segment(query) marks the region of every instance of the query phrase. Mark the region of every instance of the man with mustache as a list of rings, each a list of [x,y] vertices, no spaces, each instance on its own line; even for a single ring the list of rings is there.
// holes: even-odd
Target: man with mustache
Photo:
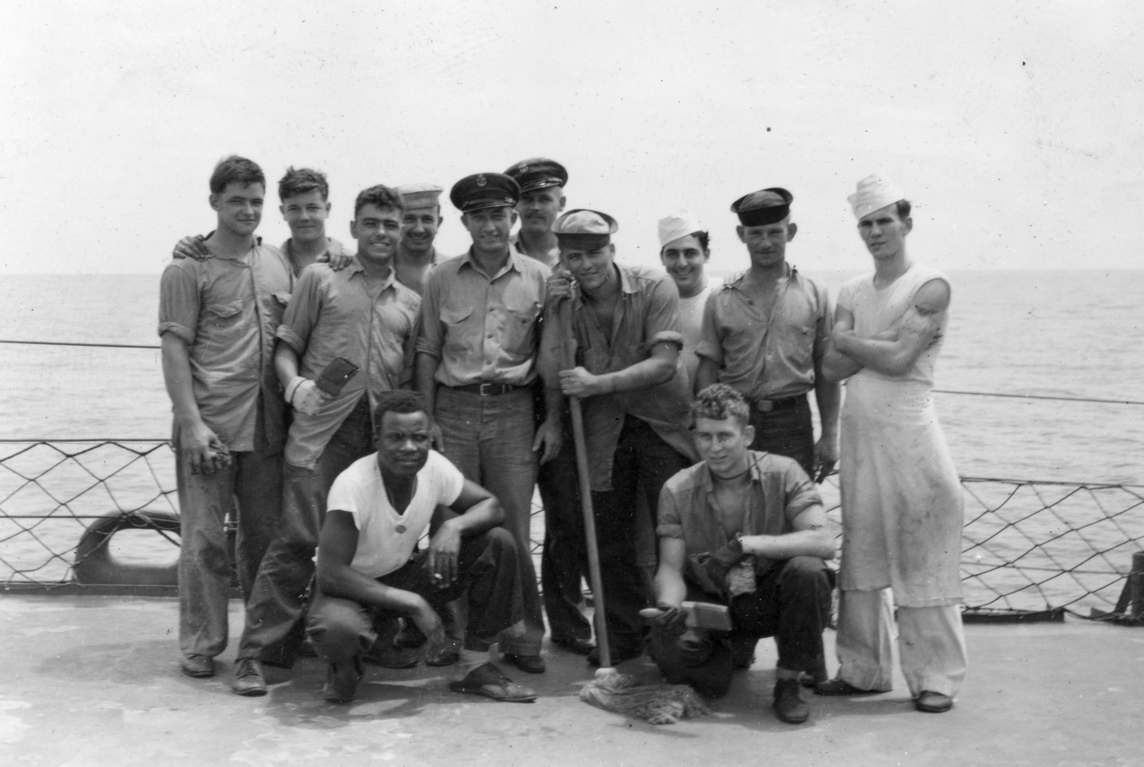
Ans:
[[[520,222],[520,227],[511,240],[512,246],[518,253],[534,258],[555,271],[559,264],[559,251],[555,235],[551,231],[552,225],[564,208],[566,201],[563,191],[568,179],[568,173],[562,165],[551,159],[539,157],[522,160],[506,170],[505,174],[517,181],[521,190],[520,199],[516,207]]]
[[[785,189],[774,187],[751,193],[735,201],[730,208],[739,216],[738,237],[745,244],[752,265],[745,271],[730,277],[709,297],[704,310],[702,338],[696,351],[700,360],[696,377],[696,391],[718,382],[730,385],[746,397],[751,406],[751,422],[756,434],[750,449],[772,452],[794,458],[812,478],[821,483],[837,463],[840,384],[828,381],[821,375],[821,365],[832,322],[832,310],[827,291],[792,267],[785,259],[786,248],[798,230],[789,213],[793,195]],[[820,414],[821,436],[816,443],[807,394],[813,389]]]

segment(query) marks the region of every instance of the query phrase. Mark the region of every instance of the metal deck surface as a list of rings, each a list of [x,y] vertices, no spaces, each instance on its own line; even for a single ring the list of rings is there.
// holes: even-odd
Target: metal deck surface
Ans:
[[[546,647],[549,672],[533,677],[506,666],[511,677],[537,689],[541,697],[533,704],[503,704],[447,691],[450,669],[387,670],[371,667],[353,705],[330,705],[320,699],[325,667],[316,659],[302,659],[291,674],[270,669],[271,693],[261,698],[240,698],[228,688],[234,646],[220,657],[220,675],[198,681],[179,674],[176,649],[177,603],[172,599],[36,596],[0,594],[0,765],[360,765],[739,765],[1070,765],[1144,765],[1144,629],[1085,623],[966,626],[972,667],[952,712],[939,715],[916,713],[899,675],[892,693],[858,699],[807,697],[813,710],[809,723],[795,727],[775,720],[770,705],[775,650],[770,640],[760,641],[755,667],[738,675],[727,698],[710,702],[714,715],[669,726],[654,726],[581,703],[576,693],[593,675],[583,658]],[[655,667],[646,658],[625,663],[620,670],[656,682]],[[231,602],[232,646],[241,628],[241,605]],[[834,632],[826,632],[828,657],[833,657]]]

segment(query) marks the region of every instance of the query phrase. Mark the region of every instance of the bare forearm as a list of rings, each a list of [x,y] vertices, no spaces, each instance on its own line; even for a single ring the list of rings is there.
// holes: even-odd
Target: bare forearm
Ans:
[[[717,382],[718,376],[718,365],[713,361],[704,357],[700,357],[696,375],[695,394],[707,387]]]
[[[687,587],[681,571],[662,565],[657,570],[654,583],[656,603],[674,606],[680,606],[687,596]]]
[[[446,520],[441,526],[451,525],[463,537],[479,534],[499,525],[504,521],[505,514],[503,508],[495,498],[490,497],[474,504],[456,516]]]
[[[279,339],[275,348],[274,359],[275,372],[283,389],[287,388],[292,380],[299,375],[299,357],[293,348]]]
[[[884,375],[899,376],[907,372],[917,358],[905,337],[894,340],[883,340],[872,338],[861,338],[849,332],[835,335],[834,343],[836,350],[853,362],[863,367],[868,367]]]
[[[812,556],[827,560],[834,559],[834,538],[827,529],[797,531],[776,536],[766,535],[743,536],[741,540],[744,552],[777,560],[784,560],[799,556]]]
[[[423,607],[424,599],[416,593],[384,585],[347,565],[342,564],[324,565],[319,558],[318,575],[318,584],[323,594],[333,597],[351,600],[360,604],[390,610],[408,615]]]
[[[841,399],[841,388],[839,382],[827,380],[820,370],[815,382],[815,397],[819,412],[823,437],[836,438],[838,433],[839,414]]]
[[[622,370],[597,376],[603,393],[614,393],[649,388],[671,380],[675,373],[675,366],[665,359],[651,357]]]
[[[562,417],[562,413],[564,406],[564,397],[559,388],[546,387],[544,392],[545,410],[545,419],[559,423]]]
[[[435,376],[438,365],[438,361],[435,357],[420,351],[416,356],[415,361],[416,384],[417,390],[425,399],[430,419],[435,421],[435,397],[437,384]]]

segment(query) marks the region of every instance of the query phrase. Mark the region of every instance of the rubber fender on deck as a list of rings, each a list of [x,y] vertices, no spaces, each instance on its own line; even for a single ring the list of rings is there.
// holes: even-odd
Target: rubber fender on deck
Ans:
[[[169,565],[155,565],[133,564],[120,562],[111,557],[109,543],[111,536],[123,530],[152,530],[162,533],[179,535],[181,527],[178,515],[168,511],[143,511],[109,514],[92,522],[84,532],[76,549],[73,570],[77,583],[85,585],[127,585],[178,586],[177,561]]]

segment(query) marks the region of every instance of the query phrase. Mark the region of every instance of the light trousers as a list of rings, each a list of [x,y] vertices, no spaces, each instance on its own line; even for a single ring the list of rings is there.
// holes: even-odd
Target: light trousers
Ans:
[[[898,607],[899,654],[903,674],[913,698],[928,690],[953,697],[960,688],[968,666],[967,649],[958,605],[928,607]],[[892,634],[893,616],[892,607],[884,589],[868,591],[841,590],[836,648],[840,666],[838,677],[859,689],[885,691],[892,689]]]

